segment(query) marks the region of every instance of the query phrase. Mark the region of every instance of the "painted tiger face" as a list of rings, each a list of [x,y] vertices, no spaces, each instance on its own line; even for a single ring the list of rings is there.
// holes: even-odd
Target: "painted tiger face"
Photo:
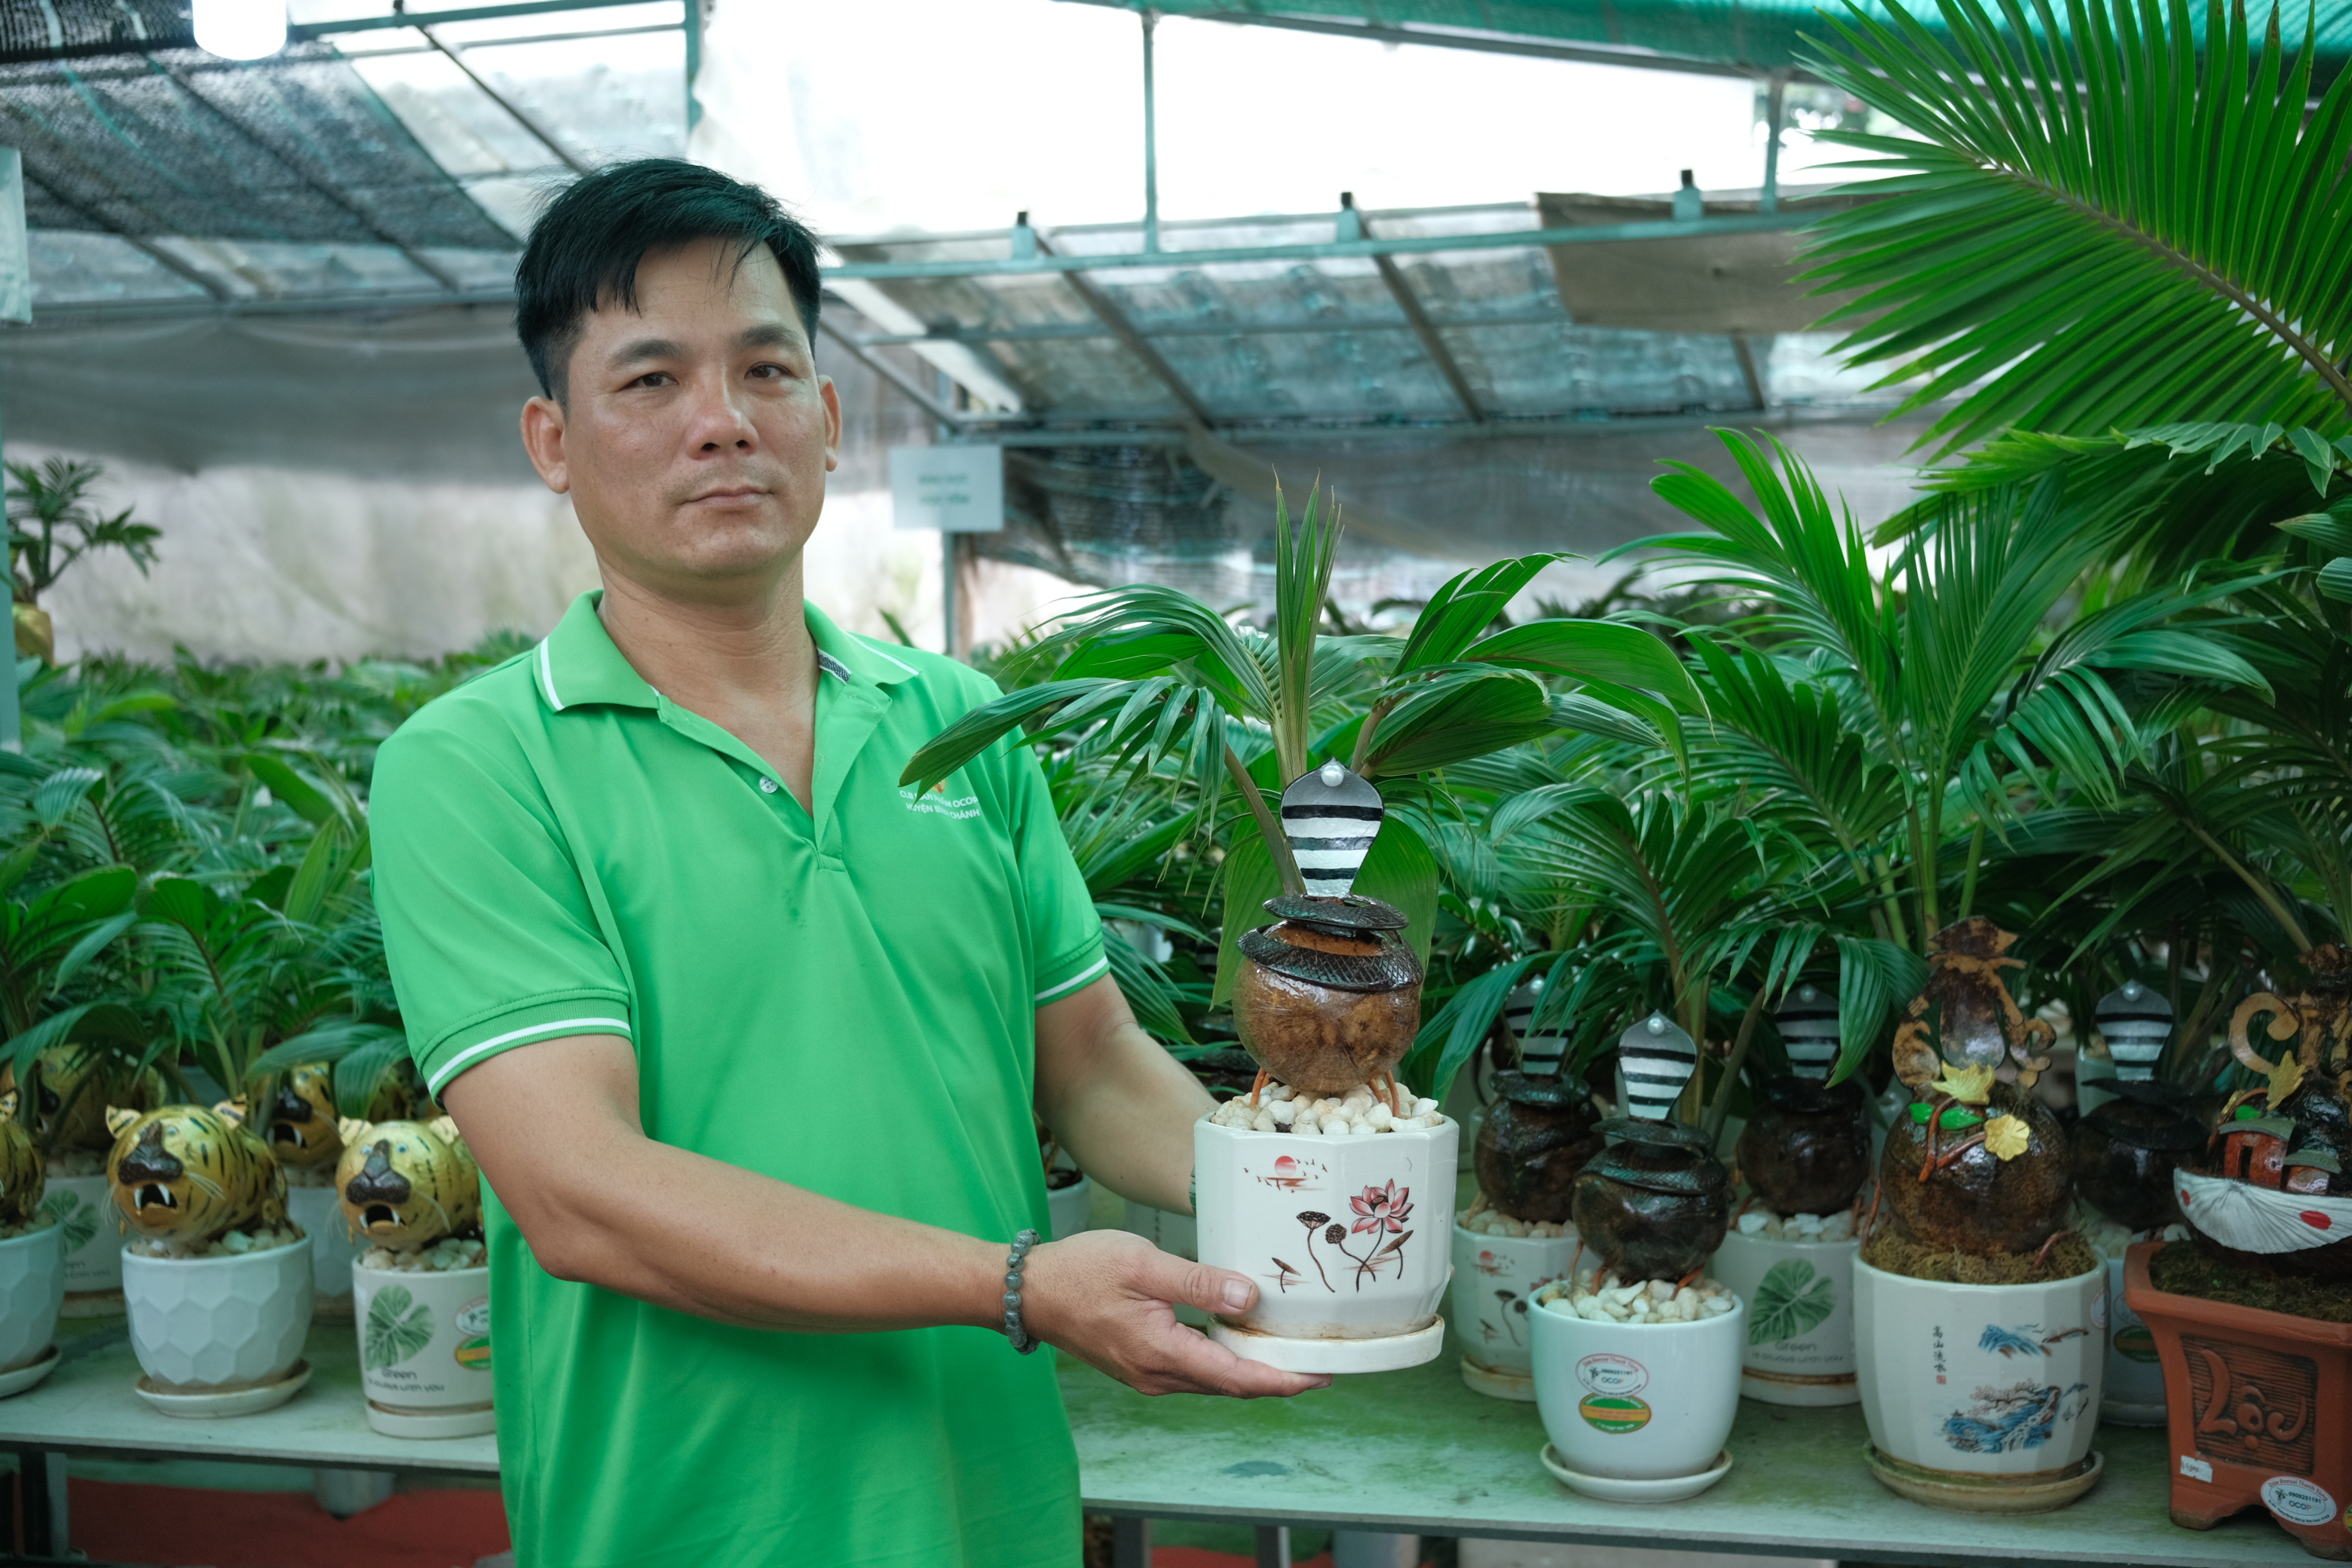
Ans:
[[[345,1217],[354,1236],[375,1246],[403,1249],[427,1246],[480,1223],[479,1173],[452,1121],[443,1118],[430,1124],[405,1121],[343,1124],[344,1147],[334,1180]]]
[[[117,1111],[110,1120],[118,1133],[107,1164],[111,1196],[123,1225],[146,1238],[196,1246],[256,1224],[277,1225],[286,1219],[285,1176],[267,1145],[250,1131],[208,1110],[180,1104],[148,1112]]]
[[[331,1163],[342,1152],[331,1068],[321,1063],[299,1067],[282,1075],[272,1107],[268,1136],[272,1152],[283,1166],[304,1168]]]
[[[0,1120],[0,1226],[12,1226],[28,1222],[39,1209],[46,1192],[47,1163],[31,1135],[12,1115]]]
[[[114,1140],[107,1121],[109,1110],[121,1107],[141,1112],[162,1104],[166,1093],[161,1076],[152,1069],[135,1077],[121,1064],[103,1058],[89,1047],[69,1044],[41,1052],[34,1077],[37,1097],[33,1131],[37,1142],[47,1151],[107,1150]],[[13,1116],[18,1095],[12,1065],[0,1066],[0,1109]]]

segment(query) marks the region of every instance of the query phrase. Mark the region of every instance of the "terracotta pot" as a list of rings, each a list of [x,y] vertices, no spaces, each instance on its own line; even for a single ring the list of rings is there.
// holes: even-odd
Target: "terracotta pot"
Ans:
[[[1877,1177],[1885,1202],[1902,1235],[1926,1247],[1975,1255],[2031,1254],[2063,1226],[2073,1194],[2065,1135],[2053,1115],[2028,1089],[1997,1084],[1986,1108],[1951,1107],[1937,1110],[1933,1146],[1941,1163],[1924,1182],[1921,1175],[1931,1153],[1926,1101],[1899,1115],[1886,1140]],[[1977,1135],[1986,1113],[2012,1115],[2023,1122],[2030,1140],[2024,1152],[2003,1162]],[[1954,1157],[1948,1151],[1966,1143]]]
[[[1916,1500],[1965,1511],[2041,1512],[2068,1504],[2097,1483],[2099,1458],[2092,1451],[2105,1363],[2107,1291],[2104,1268],[2063,1280],[2018,1285],[1979,1285],[1923,1280],[1882,1271],[1857,1258],[1853,1267],[1858,1383],[1871,1444],[1868,1463],[1884,1485]]]
[[[1576,1179],[1572,1215],[1601,1273],[1612,1273],[1622,1282],[1663,1279],[1677,1280],[1703,1268],[1721,1245],[1728,1226],[1732,1191],[1728,1172],[1706,1148],[1704,1136],[1695,1129],[1635,1118],[1613,1118],[1601,1124],[1610,1144]]]
[[[1591,1274],[1590,1258],[1578,1267],[1580,1242],[1572,1228],[1560,1237],[1517,1237],[1471,1231],[1456,1222],[1453,1234],[1453,1276],[1448,1306],[1463,1352],[1460,1359],[1464,1383],[1475,1391],[1505,1399],[1534,1402],[1529,1299],[1545,1285],[1569,1278],[1572,1266],[1580,1277]]]
[[[1834,1088],[1809,1078],[1785,1074],[1766,1081],[1759,1093],[1759,1107],[1738,1139],[1734,1153],[1741,1174],[1765,1205],[1780,1215],[1835,1213],[1850,1206],[1870,1173],[1871,1146],[1863,1086],[1853,1079]]]
[[[1562,1222],[1570,1219],[1574,1179],[1605,1144],[1591,1090],[1580,1082],[1503,1071],[1493,1078],[1495,1099],[1478,1131],[1473,1155],[1478,1184],[1490,1205],[1509,1217],[1530,1222]]]
[[[2157,1290],[2150,1280],[2149,1263],[2167,1243],[2133,1246],[2125,1262],[2128,1303],[2152,1331],[2164,1373],[2171,1453],[2169,1518],[2181,1527],[2202,1530],[2258,1503],[2314,1557],[2352,1562],[2352,1529],[2345,1520],[2352,1502],[2352,1324],[2330,1323]]]
[[[2068,1137],[2069,1166],[2076,1190],[2084,1201],[2108,1219],[2133,1232],[2153,1231],[2179,1220],[2172,1175],[2176,1163],[2207,1143],[2208,1132],[2186,1110],[2186,1097],[2160,1082],[2117,1080],[2115,1097],[2083,1117]]]
[[[1422,969],[1412,950],[1400,938],[1407,918],[1376,899],[1287,895],[1267,901],[1266,910],[1281,917],[1276,924],[1245,932],[1240,942],[1242,963],[1234,994],[1235,1029],[1251,1056],[1278,1081],[1307,1093],[1340,1095],[1392,1069],[1412,1047],[1418,1026]]]

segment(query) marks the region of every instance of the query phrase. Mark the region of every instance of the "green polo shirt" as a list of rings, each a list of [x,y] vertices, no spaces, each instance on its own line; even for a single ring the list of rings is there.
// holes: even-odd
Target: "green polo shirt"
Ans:
[[[994,689],[961,664],[847,635],[809,608],[820,664],[812,813],[741,741],[650,689],[607,637],[588,594],[541,646],[427,705],[383,746],[371,795],[375,895],[414,1058],[435,1090],[495,1054],[555,1037],[605,1033],[633,1044],[647,1136],[865,1207],[999,1241],[1049,1221],[1032,1119],[1035,1008],[1106,973],[1099,926],[1032,755],[1001,745],[921,796],[897,782],[911,752]],[[838,1336],[726,1327],[544,1272],[495,1194],[486,1193],[501,1472],[520,1568],[656,1564],[1075,1565],[1079,1559],[1076,1458],[1047,1355],[1019,1357],[999,1334],[971,1327]]]

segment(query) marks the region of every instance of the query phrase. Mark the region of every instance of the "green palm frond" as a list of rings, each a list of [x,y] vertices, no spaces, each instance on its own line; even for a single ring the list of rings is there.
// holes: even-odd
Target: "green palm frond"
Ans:
[[[2352,243],[2352,72],[2339,73],[2308,114],[2314,50],[2288,58],[2273,10],[2265,34],[2252,33],[2243,6],[2208,0],[2200,28],[2187,0],[1937,0],[1948,37],[1895,8],[1884,20],[1849,5],[1828,23],[1812,68],[1917,137],[1824,132],[1866,156],[1872,201],[1826,217],[1813,229],[1811,279],[1856,297],[1831,318],[1853,327],[1839,351],[1891,370],[1884,385],[1918,377],[1903,412],[1959,395],[1925,437],[1947,452],[2006,427],[2087,435],[2185,419],[2267,422],[2335,437],[2352,429],[2352,279],[2342,260]]]

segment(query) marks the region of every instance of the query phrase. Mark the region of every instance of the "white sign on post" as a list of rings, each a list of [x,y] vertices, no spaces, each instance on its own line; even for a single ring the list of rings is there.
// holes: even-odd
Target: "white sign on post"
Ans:
[[[890,452],[890,471],[895,528],[902,530],[931,530],[950,533],[1002,531],[1004,525],[1003,447],[995,445],[932,445],[893,447]]]

